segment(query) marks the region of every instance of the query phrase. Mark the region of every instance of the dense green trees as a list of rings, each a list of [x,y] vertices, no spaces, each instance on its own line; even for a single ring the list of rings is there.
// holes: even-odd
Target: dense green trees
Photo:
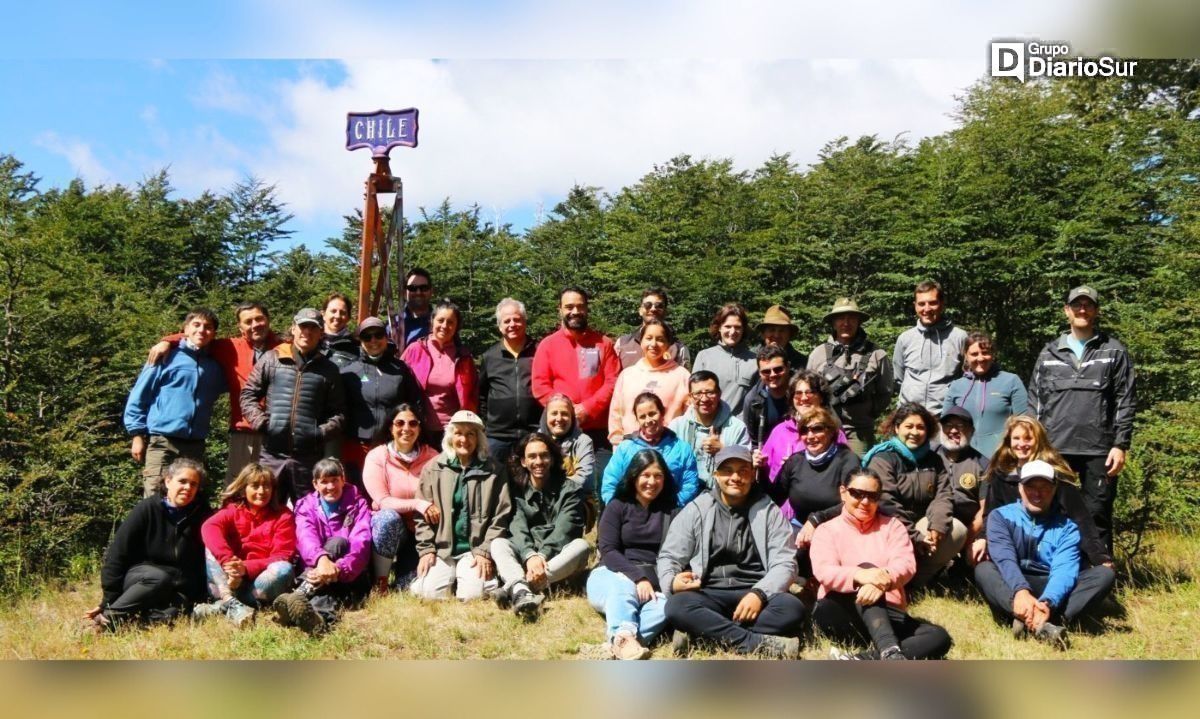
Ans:
[[[431,270],[438,296],[452,297],[467,313],[463,336],[476,352],[496,339],[492,308],[505,295],[526,301],[535,335],[556,326],[557,288],[578,283],[594,292],[593,323],[615,335],[634,325],[641,288],[662,284],[673,296],[672,319],[694,352],[709,344],[705,326],[718,304],[737,299],[758,317],[769,304],[784,303],[804,330],[797,342],[805,351],[824,336],[819,320],[838,295],[852,294],[873,317],[867,329],[885,347],[912,322],[911,288],[920,278],[938,278],[948,290],[951,316],[961,325],[995,332],[1003,365],[1025,377],[1040,346],[1062,328],[1062,293],[1083,281],[1100,289],[1104,324],[1128,344],[1136,358],[1145,434],[1138,437],[1123,498],[1126,519],[1153,518],[1155,506],[1175,525],[1200,517],[1200,499],[1192,464],[1177,458],[1197,437],[1176,425],[1194,416],[1200,381],[1200,192],[1200,62],[1149,62],[1135,81],[979,82],[962,96],[954,130],[913,143],[905,138],[833,138],[808,168],[781,154],[750,170],[739,170],[727,158],[670,157],[624,189],[572,186],[543,223],[520,235],[485,220],[478,206],[422,208],[406,225],[405,261]],[[0,580],[10,588],[31,571],[59,572],[75,557],[95,556],[115,522],[137,496],[140,486],[119,421],[126,393],[152,340],[175,328],[188,305],[217,307],[228,333],[236,301],[260,298],[274,310],[278,329],[298,306],[315,305],[332,289],[355,294],[361,217],[348,214],[344,232],[323,249],[285,245],[290,217],[270,186],[252,177],[225,191],[178,199],[165,171],[134,186],[45,188],[13,157],[1,156],[0,163]],[[214,471],[224,468],[220,429],[210,454]]]

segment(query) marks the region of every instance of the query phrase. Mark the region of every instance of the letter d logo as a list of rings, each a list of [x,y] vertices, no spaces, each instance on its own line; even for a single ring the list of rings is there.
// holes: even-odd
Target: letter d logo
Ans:
[[[991,50],[991,60],[990,73],[992,77],[1017,77],[1021,82],[1025,82],[1025,64],[1024,60],[1025,48],[1024,43],[1014,42],[992,42],[990,46]]]

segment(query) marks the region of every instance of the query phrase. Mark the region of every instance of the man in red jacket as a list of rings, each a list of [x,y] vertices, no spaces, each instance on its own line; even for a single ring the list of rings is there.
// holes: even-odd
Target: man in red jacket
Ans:
[[[562,327],[541,341],[534,356],[532,371],[532,393],[544,407],[551,395],[562,393],[571,398],[579,426],[593,441],[596,456],[595,473],[599,478],[612,454],[607,437],[607,419],[616,379],[621,367],[611,339],[588,326],[588,293],[579,287],[569,286],[560,292],[559,313]]]

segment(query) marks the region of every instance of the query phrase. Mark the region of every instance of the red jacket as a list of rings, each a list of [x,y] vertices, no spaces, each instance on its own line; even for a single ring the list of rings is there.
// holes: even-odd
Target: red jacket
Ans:
[[[589,329],[583,332],[577,342],[572,332],[564,327],[540,341],[534,357],[532,371],[532,393],[544,407],[552,394],[562,393],[578,404],[582,404],[586,413],[586,421],[579,423],[583,430],[607,430],[609,408],[617,378],[622,369],[611,339],[597,331]],[[589,376],[581,376],[581,370],[591,371]]]
[[[247,432],[254,431],[249,423],[244,419],[239,400],[242,388],[254,367],[254,358],[253,347],[247,339],[239,337],[214,339],[207,348],[208,353],[219,363],[225,375],[226,383],[230,393],[230,430]],[[283,341],[272,332],[268,336],[263,352],[274,348]],[[176,343],[184,337],[180,332],[162,338],[166,341]]]
[[[279,510],[265,509],[256,513],[241,503],[231,502],[203,523],[201,534],[206,549],[222,564],[236,556],[244,561],[247,579],[254,579],[272,563],[279,561],[290,561],[296,550],[295,522],[292,512],[286,508]]]

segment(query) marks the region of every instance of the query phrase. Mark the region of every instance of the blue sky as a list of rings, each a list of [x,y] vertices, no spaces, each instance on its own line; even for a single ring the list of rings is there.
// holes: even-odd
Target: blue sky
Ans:
[[[0,153],[13,153],[50,188],[81,176],[88,185],[134,182],[167,166],[181,196],[225,188],[249,174],[273,184],[294,215],[295,240],[316,249],[341,230],[341,216],[361,206],[362,183],[371,167],[368,151],[344,151],[345,112],[416,106],[421,112],[420,147],[392,150],[392,168],[405,182],[407,216],[448,196],[456,207],[478,202],[486,220],[525,229],[544,216],[575,182],[617,191],[677,154],[732,158],[738,168],[752,170],[774,153],[789,152],[801,165],[814,160],[822,145],[840,135],[921,138],[953,127],[954,96],[987,72],[987,42],[995,37],[1061,37],[1082,0],[1046,7],[1031,1],[858,3],[854,17],[826,4],[748,2],[731,15],[729,4],[709,1],[647,3],[462,3],[352,2],[339,4],[272,0],[184,4],[139,2],[111,3],[99,11],[84,3],[49,2],[6,6],[4,15],[18,31],[0,53]]]

